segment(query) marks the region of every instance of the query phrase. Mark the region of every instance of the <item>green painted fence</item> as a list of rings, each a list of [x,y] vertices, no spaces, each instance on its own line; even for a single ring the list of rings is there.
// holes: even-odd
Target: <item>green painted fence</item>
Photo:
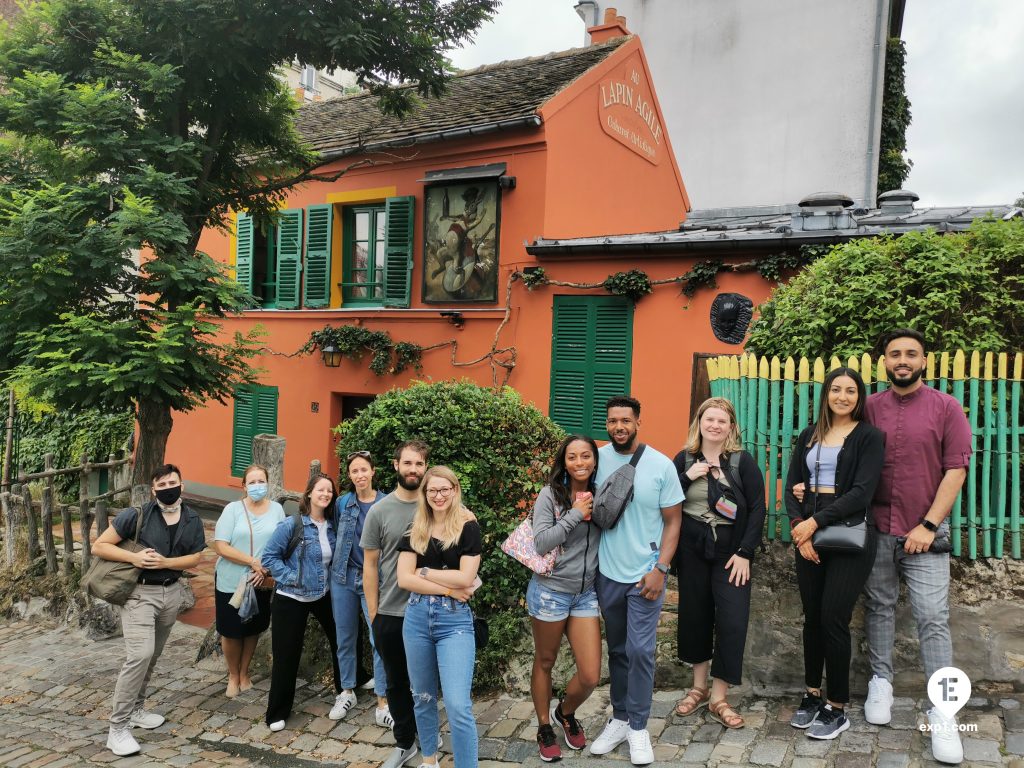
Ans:
[[[1021,439],[1022,433],[1021,388],[1024,353],[1014,353],[1011,375],[1008,353],[971,353],[968,363],[963,351],[928,355],[925,383],[955,397],[963,405],[972,429],[974,453],[965,485],[950,515],[954,556],[1021,559]],[[826,367],[824,359],[762,358],[751,355],[713,357],[707,361],[712,395],[727,398],[735,404],[746,447],[755,457],[765,475],[768,507],[767,538],[791,541],[782,499],[783,485],[796,435],[811,422],[819,406]],[[870,392],[882,391],[888,385],[882,360],[865,355],[848,359],[847,366],[860,372]],[[827,365],[829,371],[843,364],[834,356]]]

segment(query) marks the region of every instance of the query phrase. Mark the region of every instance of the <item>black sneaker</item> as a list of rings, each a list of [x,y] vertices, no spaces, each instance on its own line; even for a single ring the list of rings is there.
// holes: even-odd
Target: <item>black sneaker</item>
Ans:
[[[538,726],[537,737],[538,746],[541,759],[545,762],[555,762],[560,760],[562,756],[553,728],[549,723]]]
[[[806,729],[814,722],[818,715],[820,709],[824,703],[822,698],[809,692],[806,692],[799,706],[793,715],[790,721],[790,725],[796,728],[802,729]]]
[[[850,727],[850,722],[842,709],[834,709],[830,704],[825,704],[819,711],[817,717],[808,729],[807,735],[811,738],[829,740],[834,739]]]

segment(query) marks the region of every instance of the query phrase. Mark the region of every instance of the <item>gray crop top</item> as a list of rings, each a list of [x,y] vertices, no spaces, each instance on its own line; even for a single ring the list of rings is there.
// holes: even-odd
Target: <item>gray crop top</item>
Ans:
[[[835,487],[837,461],[841,446],[832,447],[816,444],[806,453],[806,463],[810,473],[810,485],[814,487],[825,488]],[[816,463],[819,471],[816,476],[815,469]]]

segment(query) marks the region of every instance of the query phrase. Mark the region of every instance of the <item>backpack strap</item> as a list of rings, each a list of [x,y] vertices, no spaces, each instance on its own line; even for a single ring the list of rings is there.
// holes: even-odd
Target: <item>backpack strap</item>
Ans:
[[[288,543],[284,552],[283,559],[288,560],[294,552],[302,538],[303,532],[303,526],[301,518],[301,514],[297,512],[288,514],[293,523],[293,529]]]
[[[646,444],[640,443],[634,452],[629,464],[631,466],[635,469],[639,462],[646,447]]]

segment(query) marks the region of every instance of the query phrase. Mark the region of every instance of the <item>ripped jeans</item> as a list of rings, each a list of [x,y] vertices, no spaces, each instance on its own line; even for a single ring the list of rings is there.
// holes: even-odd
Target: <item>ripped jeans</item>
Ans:
[[[410,596],[404,620],[403,634],[420,748],[424,758],[437,754],[439,727],[438,704],[438,679],[441,686],[452,739],[455,768],[476,768],[478,761],[478,735],[470,696],[475,660],[475,641],[472,612],[469,605],[446,597],[414,594]]]

